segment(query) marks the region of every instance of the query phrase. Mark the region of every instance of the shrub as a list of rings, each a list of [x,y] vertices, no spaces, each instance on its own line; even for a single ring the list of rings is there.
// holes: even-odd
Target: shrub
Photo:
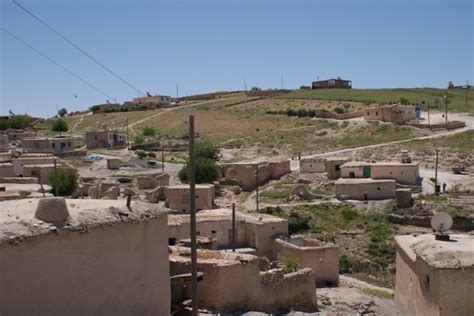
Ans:
[[[142,159],[146,157],[148,155],[144,152],[146,151],[140,150],[136,150],[135,153],[138,157]]]
[[[133,139],[133,144],[136,145],[143,145],[143,144],[145,141],[145,137],[140,133],[135,133],[133,136],[132,141]]]
[[[206,183],[215,181],[219,179],[220,175],[220,171],[216,161],[209,159],[201,158],[197,158],[195,163],[196,169],[196,183]],[[182,182],[189,182],[189,163],[187,163],[185,167],[179,172],[178,176]]]
[[[68,167],[59,167],[55,172],[51,173],[48,177],[48,183],[52,188],[52,193],[56,195],[56,188],[59,196],[68,196],[72,194],[76,190],[77,186],[78,174],[76,170],[72,168]]]
[[[297,114],[295,110],[291,108],[287,108],[286,112],[287,116],[296,116]]]
[[[295,212],[292,211],[289,216],[288,219],[289,233],[291,234],[295,234],[297,233],[306,231],[310,229],[309,220],[310,222],[311,217],[307,215],[300,215],[299,213]]]
[[[142,129],[142,135],[145,136],[149,136],[154,137],[156,135],[156,131],[153,127],[149,127],[147,126]]]
[[[346,110],[345,109],[340,107],[336,107],[334,110],[336,113],[340,114],[345,113]]]
[[[403,97],[402,96],[399,100],[399,102],[403,105],[409,105],[410,103],[410,102],[407,98]]]
[[[316,116],[316,110],[312,109],[310,110],[308,110],[308,116],[313,118],[314,117]]]
[[[61,117],[63,117],[68,113],[66,108],[62,108],[58,110],[58,115]]]
[[[308,115],[308,113],[306,109],[298,109],[296,113],[298,117],[307,117]]]
[[[209,140],[202,140],[198,142],[197,141],[195,150],[196,154],[196,158],[203,158],[207,159],[218,160],[219,156],[219,150],[217,146],[212,142]]]
[[[285,274],[288,273],[296,272],[297,271],[299,267],[299,263],[297,258],[285,255],[284,254],[281,258],[281,261],[283,265],[283,270]]]
[[[153,152],[148,152],[147,156],[148,154],[148,157],[152,158],[156,158],[156,154]]]

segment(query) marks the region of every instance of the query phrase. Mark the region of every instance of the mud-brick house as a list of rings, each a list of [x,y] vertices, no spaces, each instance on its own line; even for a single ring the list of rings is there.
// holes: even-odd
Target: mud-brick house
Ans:
[[[165,188],[166,206],[173,210],[176,210],[183,213],[189,213],[190,201],[189,199],[190,195],[190,185],[173,185]],[[215,189],[214,185],[210,184],[199,184],[195,186],[196,200],[196,210],[202,210],[213,209],[215,206],[214,199],[215,201]]]
[[[91,149],[119,149],[127,147],[127,139],[125,135],[121,133],[117,132],[107,131],[98,131],[96,132],[86,132],[86,148],[90,150]]]
[[[60,137],[44,138],[26,138],[21,141],[21,145],[24,150],[31,153],[43,153],[60,154],[74,151],[74,146],[75,140],[73,137],[65,136],[58,136]]]
[[[421,183],[421,179],[419,175],[419,165],[416,163],[384,162],[371,163],[367,162],[355,162],[347,162],[340,166],[341,174],[341,178],[370,178],[375,180],[386,179],[394,179],[398,184],[407,185],[418,185]]]
[[[384,106],[371,108],[364,110],[364,119],[368,121],[377,121],[390,122],[398,124],[406,124],[408,121],[417,119],[417,112],[415,106],[407,105],[388,105]]]
[[[335,196],[340,200],[373,200],[394,199],[396,196],[396,180],[386,179],[377,180],[368,178],[360,178],[352,179],[340,178],[335,183]]]
[[[449,241],[436,240],[433,234],[414,235],[395,236],[396,246],[396,270],[395,305],[398,309],[396,315],[462,316],[461,315],[474,315],[474,236],[466,234],[452,234]]]
[[[127,208],[124,201],[110,200],[92,200],[53,198],[40,199],[27,199],[2,202],[0,217],[0,314],[6,315],[170,315],[170,274],[168,256],[168,239],[167,210],[155,204],[132,202],[131,209]]]

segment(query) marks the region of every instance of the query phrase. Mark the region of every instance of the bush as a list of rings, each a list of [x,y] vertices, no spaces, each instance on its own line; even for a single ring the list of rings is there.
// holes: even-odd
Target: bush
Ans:
[[[399,102],[403,105],[409,105],[410,103],[410,102],[407,98],[401,97],[399,100]]]
[[[217,164],[214,160],[202,158],[196,158],[196,183],[207,183],[215,181],[219,179],[220,175],[220,170]],[[182,182],[189,182],[189,163],[187,163],[185,167],[179,172],[178,176]]]
[[[135,133],[133,136],[132,141],[133,139],[133,144],[136,145],[143,145],[143,144],[145,141],[145,137],[140,133]]]
[[[345,113],[345,109],[340,107],[337,107],[333,110],[337,113],[340,114]]]
[[[208,140],[202,140],[196,143],[195,151],[196,153],[196,158],[202,158],[214,160],[218,160],[219,156],[219,150],[217,146],[212,142]]]
[[[156,131],[153,127],[149,127],[147,126],[142,129],[142,134],[143,136],[147,136],[154,137],[156,135]]]
[[[316,111],[313,109],[312,109],[308,111],[308,116],[314,118],[316,115]]]
[[[288,229],[290,234],[295,234],[297,233],[306,231],[310,229],[309,220],[310,222],[311,217],[307,215],[300,215],[299,213],[295,212],[292,211],[289,216],[288,219],[288,225],[289,229]]]
[[[298,109],[296,114],[297,114],[298,117],[307,117],[308,115],[308,113],[306,109]]]
[[[48,177],[48,183],[52,188],[52,192],[55,196],[57,187],[59,197],[60,196],[68,196],[72,194],[76,190],[77,186],[78,174],[76,170],[72,168],[68,167],[59,167],[55,172],[51,173]]]
[[[291,108],[287,108],[286,112],[287,116],[296,116],[297,114],[295,110]]]
[[[156,158],[156,154],[153,152],[148,152],[147,156],[148,154],[148,157],[152,158]]]
[[[297,258],[288,256],[287,255],[283,255],[281,258],[281,261],[283,265],[283,270],[285,274],[288,273],[296,272],[297,271],[299,267],[299,263]]]

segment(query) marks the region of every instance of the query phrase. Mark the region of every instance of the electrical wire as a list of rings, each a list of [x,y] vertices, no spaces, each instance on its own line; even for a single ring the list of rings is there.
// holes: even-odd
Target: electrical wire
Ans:
[[[128,86],[136,91],[140,95],[144,94],[140,90],[133,85],[101,62],[96,59],[65,36],[41,19],[26,8],[15,0],[12,0],[13,3],[29,15],[35,19],[61,38],[69,44],[98,65],[118,79]]]
[[[98,88],[75,73],[46,55],[28,43],[17,36],[6,29],[0,25],[0,29],[6,33],[10,36],[29,48],[34,51],[41,56],[46,59],[60,68],[64,71],[68,73],[84,83],[93,89],[110,99],[112,99],[112,97],[110,96],[102,90]]]

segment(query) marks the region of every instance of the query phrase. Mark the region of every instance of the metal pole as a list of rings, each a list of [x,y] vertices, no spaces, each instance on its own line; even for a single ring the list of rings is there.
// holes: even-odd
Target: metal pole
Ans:
[[[437,182],[438,166],[438,155],[439,151],[440,150],[436,149],[436,153],[435,168],[435,193],[438,193],[436,192],[437,188],[437,183],[439,182]]]
[[[232,251],[235,252],[236,237],[235,234],[236,233],[235,226],[235,203],[232,203]]]
[[[129,121],[127,116],[126,121],[126,126],[127,142],[127,150],[130,150],[130,145],[129,130]]]
[[[162,149],[161,147],[162,151],[161,149],[162,153],[162,173],[164,173],[164,146],[162,143]]]
[[[54,158],[54,164],[55,180],[56,183],[55,188],[55,196],[59,196],[59,185],[57,169],[57,160],[58,159]]]
[[[195,158],[194,125],[194,116],[190,114],[189,121],[189,160],[190,194],[190,200],[191,242],[191,261],[192,287],[191,291],[192,307],[192,315],[197,316],[198,312],[197,283],[197,261],[196,238],[196,226],[195,187]]]
[[[256,167],[256,209],[258,213],[259,211],[259,182],[258,173],[259,175],[258,167],[259,167],[257,162]]]

